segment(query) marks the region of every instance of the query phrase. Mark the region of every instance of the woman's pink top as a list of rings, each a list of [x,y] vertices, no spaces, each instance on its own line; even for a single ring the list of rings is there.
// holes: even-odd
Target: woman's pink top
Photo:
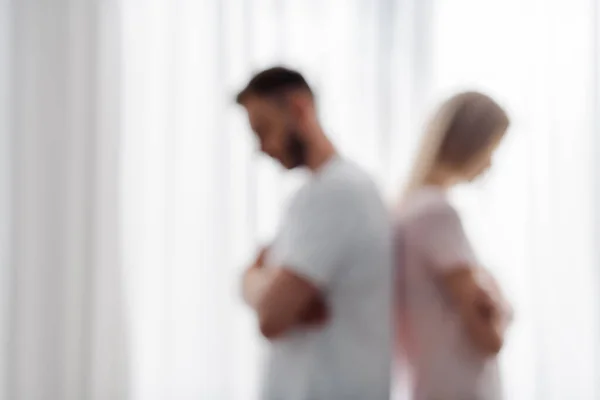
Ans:
[[[459,317],[449,303],[438,278],[455,268],[467,265],[479,268],[477,260],[466,236],[458,213],[450,203],[444,191],[435,187],[425,187],[412,193],[397,215],[396,226],[397,274],[398,278],[397,297],[399,343],[398,362],[410,365],[413,385],[413,399],[420,400],[497,400],[502,398],[496,357],[484,358],[472,346]]]

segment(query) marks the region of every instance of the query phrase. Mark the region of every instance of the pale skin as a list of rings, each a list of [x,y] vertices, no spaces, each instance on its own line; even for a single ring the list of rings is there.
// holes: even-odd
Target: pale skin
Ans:
[[[265,265],[268,248],[260,250],[256,259],[244,273],[242,281],[242,291],[244,300],[256,313],[261,333],[268,339],[273,340],[283,335],[291,329],[299,326],[310,327],[317,327],[325,323],[329,316],[325,293],[313,283],[294,273],[284,265]],[[292,123],[306,145],[306,155],[305,166],[311,170],[316,170],[335,154],[335,149],[323,132],[317,118],[312,96],[305,91],[297,90],[287,93],[276,101],[255,96],[249,96],[244,102],[250,123],[259,140],[262,151],[288,168],[293,168],[285,148],[285,128]]]

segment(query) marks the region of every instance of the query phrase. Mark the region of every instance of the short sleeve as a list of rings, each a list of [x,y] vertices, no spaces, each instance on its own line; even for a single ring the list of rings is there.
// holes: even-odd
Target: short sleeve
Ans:
[[[440,203],[432,206],[422,212],[414,222],[414,241],[422,256],[431,267],[439,271],[444,271],[457,267],[476,266],[476,260],[471,246],[463,228],[459,215],[449,203]]]
[[[322,288],[327,287],[331,282],[336,269],[340,266],[342,257],[352,245],[352,235],[356,222],[357,211],[354,206],[356,198],[352,191],[342,185],[323,185],[308,193],[291,208],[280,232],[279,243],[279,261],[282,266],[309,280]]]

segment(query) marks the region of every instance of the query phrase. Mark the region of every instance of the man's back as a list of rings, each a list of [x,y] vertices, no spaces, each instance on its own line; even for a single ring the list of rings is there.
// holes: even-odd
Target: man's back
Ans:
[[[324,325],[311,328],[295,328],[270,343],[263,399],[268,400],[347,400],[355,399],[382,400],[389,398],[391,357],[391,323],[392,281],[391,232],[388,214],[376,187],[366,173],[351,163],[336,156],[327,162],[295,196],[284,219],[278,236],[271,249],[266,265],[284,265],[298,275],[309,280],[321,289],[329,309],[329,319]]]

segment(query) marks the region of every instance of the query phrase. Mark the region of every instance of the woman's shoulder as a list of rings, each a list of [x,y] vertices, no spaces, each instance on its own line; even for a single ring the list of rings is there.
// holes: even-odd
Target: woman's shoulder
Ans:
[[[398,210],[396,221],[397,224],[402,225],[410,224],[419,221],[433,219],[458,219],[458,214],[456,209],[452,204],[443,190],[435,187],[424,187],[414,191],[407,196]]]

